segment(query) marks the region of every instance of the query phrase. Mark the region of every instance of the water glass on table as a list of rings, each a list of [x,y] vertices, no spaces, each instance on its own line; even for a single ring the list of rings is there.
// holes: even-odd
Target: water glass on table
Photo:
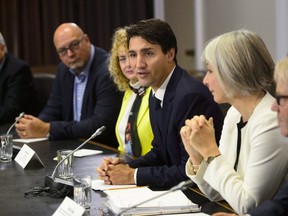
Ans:
[[[67,180],[72,179],[73,175],[73,171],[72,167],[74,158],[73,154],[71,154],[72,152],[72,150],[64,149],[57,151],[57,159],[58,163],[63,159],[69,155],[70,153],[71,155],[63,161],[62,164],[59,165],[58,170],[58,174],[59,178]]]
[[[11,134],[2,134],[4,135],[0,135],[0,161],[3,162],[8,162],[12,161],[13,151],[13,135]]]
[[[91,201],[92,183],[92,177],[89,175],[78,175],[73,177],[74,191],[74,201],[78,204],[82,206],[86,209],[90,209]]]

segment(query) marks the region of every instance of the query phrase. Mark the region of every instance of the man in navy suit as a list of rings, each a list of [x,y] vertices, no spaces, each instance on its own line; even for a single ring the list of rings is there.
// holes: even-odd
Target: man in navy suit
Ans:
[[[274,75],[274,78],[276,82],[276,99],[271,109],[276,112],[277,112],[278,120],[282,136],[288,137],[288,56],[282,60],[276,63]],[[266,201],[262,203],[257,207],[249,211],[245,216],[288,216],[288,182],[286,182],[280,189],[276,196],[271,200]],[[213,216],[236,216],[236,214],[232,214],[221,212],[213,214]],[[273,177],[271,177],[271,181],[273,181]]]
[[[160,188],[168,188],[188,179],[185,173],[185,164],[188,157],[183,145],[180,134],[180,130],[186,120],[196,115],[201,114],[214,119],[216,139],[219,140],[223,122],[223,115],[219,107],[214,101],[212,96],[206,87],[199,81],[192,77],[183,69],[177,65],[176,55],[177,53],[177,43],[176,38],[171,28],[167,23],[157,19],[142,20],[136,24],[129,27],[127,31],[129,46],[129,55],[130,63],[142,86],[151,86],[152,90],[149,103],[150,117],[154,138],[152,144],[153,148],[146,155],[127,162],[119,158],[106,158],[97,171],[100,177],[104,180],[106,184],[135,184],[139,186],[152,186]]]
[[[25,115],[16,126],[18,135],[23,138],[42,137],[48,136],[52,139],[83,138],[88,138],[94,133],[96,129],[102,126],[106,126],[106,130],[100,136],[96,137],[96,141],[112,146],[117,146],[114,129],[117,117],[120,110],[122,95],[117,89],[110,77],[107,65],[109,56],[107,52],[102,49],[92,45],[87,34],[84,34],[82,30],[74,23],[64,23],[57,28],[54,34],[54,44],[62,63],[60,63],[58,69],[52,92],[45,108],[40,114],[38,118],[30,115]]]
[[[0,125],[6,123],[10,123],[14,122],[16,117],[22,112],[30,113],[34,115],[39,114],[40,110],[40,103],[33,80],[33,76],[29,67],[28,64],[20,59],[16,58],[8,52],[5,41],[1,33],[0,34]]]

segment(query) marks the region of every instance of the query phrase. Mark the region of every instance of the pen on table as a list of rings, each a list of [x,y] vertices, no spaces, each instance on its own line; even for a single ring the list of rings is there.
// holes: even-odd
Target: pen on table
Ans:
[[[135,186],[137,185],[133,186],[121,187],[112,188],[108,188],[104,190],[121,190],[126,189],[139,188],[143,186]]]

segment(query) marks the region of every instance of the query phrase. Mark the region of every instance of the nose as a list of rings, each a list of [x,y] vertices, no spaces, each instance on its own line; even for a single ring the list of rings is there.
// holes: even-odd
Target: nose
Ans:
[[[125,66],[130,68],[131,67],[130,58],[127,58],[126,63],[125,61]]]
[[[206,73],[203,79],[203,84],[206,86],[208,86],[208,81],[207,74],[209,73]]]
[[[74,55],[74,51],[69,48],[67,50],[67,56],[71,56]]]
[[[136,61],[136,68],[141,68],[145,67],[145,64],[144,57],[140,55],[138,55]]]
[[[272,111],[278,112],[279,110],[279,105],[278,105],[276,100],[275,100],[272,105],[271,108]]]

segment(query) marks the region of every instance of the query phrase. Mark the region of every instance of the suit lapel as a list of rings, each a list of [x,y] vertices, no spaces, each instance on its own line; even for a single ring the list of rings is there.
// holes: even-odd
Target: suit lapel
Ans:
[[[83,114],[88,112],[88,108],[87,105],[90,104],[89,101],[90,98],[93,98],[94,94],[95,93],[91,92],[92,88],[94,90],[93,86],[95,81],[96,77],[97,76],[95,67],[97,67],[96,63],[95,65],[96,59],[95,61],[96,55],[95,53],[94,55],[94,59],[93,59],[90,67],[89,72],[87,79],[88,79],[87,82],[85,90],[83,97],[83,101],[81,117],[81,118],[85,116]]]
[[[69,110],[67,115],[72,119],[73,119],[73,99],[74,91],[73,93],[74,85],[74,74],[73,76],[67,67],[67,71],[63,71],[65,74],[65,78],[64,78],[67,84],[68,85],[63,85],[60,87],[64,89],[63,92],[66,92],[63,95],[65,99],[62,101],[67,101],[64,104],[66,110]]]
[[[173,101],[176,94],[176,91],[178,87],[178,84],[182,74],[180,69],[177,65],[170,79],[166,89],[163,103],[162,114],[162,121],[163,125],[162,130],[163,136],[163,140],[166,144],[167,140],[167,136],[169,129],[170,126],[173,125],[173,122],[170,122],[171,115],[173,108]]]
[[[161,130],[159,128],[157,120],[155,102],[154,97],[152,93],[152,90],[149,95],[150,95],[149,98],[149,109],[151,125],[153,130],[154,135],[154,139],[158,140],[156,141],[157,142],[162,142],[162,137]],[[157,139],[161,139],[159,140]]]
[[[156,142],[160,141],[159,145],[161,142],[161,147],[164,151],[167,150],[167,137],[169,130],[170,127],[173,127],[174,123],[170,121],[172,112],[173,110],[173,101],[177,91],[178,85],[178,83],[183,73],[179,66],[176,66],[176,67],[170,79],[165,92],[163,104],[163,108],[161,110],[162,126],[160,131],[160,129],[156,119],[157,119],[158,110],[156,113],[154,99],[152,93],[150,95],[149,105],[150,109],[150,118],[153,129],[155,139],[159,139],[161,140],[156,140]]]

